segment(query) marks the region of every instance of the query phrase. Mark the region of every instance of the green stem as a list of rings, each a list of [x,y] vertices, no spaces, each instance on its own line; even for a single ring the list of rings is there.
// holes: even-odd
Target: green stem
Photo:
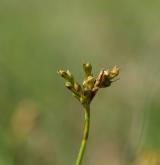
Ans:
[[[79,152],[77,157],[76,164],[77,165],[81,165],[82,160],[84,155],[84,153],[86,146],[87,141],[89,133],[90,116],[90,106],[88,103],[85,107],[84,105],[85,114],[85,118],[84,129],[83,136]]]

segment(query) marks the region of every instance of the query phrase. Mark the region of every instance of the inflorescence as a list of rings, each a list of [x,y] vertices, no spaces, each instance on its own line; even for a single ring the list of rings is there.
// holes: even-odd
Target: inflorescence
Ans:
[[[117,81],[114,78],[118,76],[119,75],[119,71],[120,69],[116,66],[106,70],[104,69],[101,70],[97,77],[93,76],[92,69],[92,67],[90,63],[85,63],[87,64],[83,64],[84,76],[84,80],[82,86],[78,83],[75,80],[73,76],[69,70],[65,71],[61,69],[57,71],[59,75],[65,79],[65,85],[73,94],[80,102],[83,105],[90,104],[96,94],[100,88],[104,88],[108,87],[113,83],[111,82]]]

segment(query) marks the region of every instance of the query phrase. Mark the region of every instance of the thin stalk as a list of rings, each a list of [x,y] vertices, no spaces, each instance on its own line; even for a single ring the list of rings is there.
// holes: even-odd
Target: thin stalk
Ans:
[[[89,133],[90,118],[90,106],[89,104],[85,106],[84,105],[85,114],[84,129],[83,136],[79,152],[77,157],[76,164],[77,165],[81,165],[82,159],[83,159],[85,150],[88,137]]]

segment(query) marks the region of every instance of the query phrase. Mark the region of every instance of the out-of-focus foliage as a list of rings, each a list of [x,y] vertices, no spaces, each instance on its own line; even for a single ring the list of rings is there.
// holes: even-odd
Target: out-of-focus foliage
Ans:
[[[104,165],[108,164],[113,165],[127,165],[131,162],[136,165],[147,165],[151,160],[153,165],[158,165],[160,145],[160,133],[159,129],[160,121],[160,73],[160,67],[159,63],[160,59],[160,1],[113,0],[78,1],[50,0],[1,0],[0,3],[0,165],[62,165],[66,164],[71,165],[74,163],[82,135],[83,123],[83,113],[79,104],[75,101],[67,90],[63,87],[62,82],[55,72],[58,68],[70,69],[79,81],[82,81],[82,63],[90,61],[92,64],[96,75],[102,67],[110,67],[116,64],[121,67],[120,80],[109,88],[99,92],[92,105],[91,118],[91,129],[84,164],[91,165]]]

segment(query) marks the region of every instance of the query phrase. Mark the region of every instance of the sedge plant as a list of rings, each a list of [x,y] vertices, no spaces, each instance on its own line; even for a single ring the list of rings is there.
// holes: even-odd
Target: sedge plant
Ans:
[[[79,151],[76,161],[76,165],[81,165],[82,159],[83,159],[87,141],[88,139],[90,123],[90,105],[92,101],[99,89],[108,87],[113,83],[111,82],[117,81],[114,78],[118,76],[119,74],[119,68],[116,67],[118,66],[115,66],[109,69],[105,70],[106,69],[101,69],[100,74],[99,72],[98,76],[94,76],[92,72],[92,67],[90,63],[85,63],[87,64],[83,64],[84,75],[84,79],[82,85],[81,85],[77,82],[75,80],[73,76],[69,70],[65,71],[61,69],[57,71],[60,76],[65,79],[65,85],[72,93],[75,97],[81,104],[83,106],[84,112],[84,128],[82,140]]]

